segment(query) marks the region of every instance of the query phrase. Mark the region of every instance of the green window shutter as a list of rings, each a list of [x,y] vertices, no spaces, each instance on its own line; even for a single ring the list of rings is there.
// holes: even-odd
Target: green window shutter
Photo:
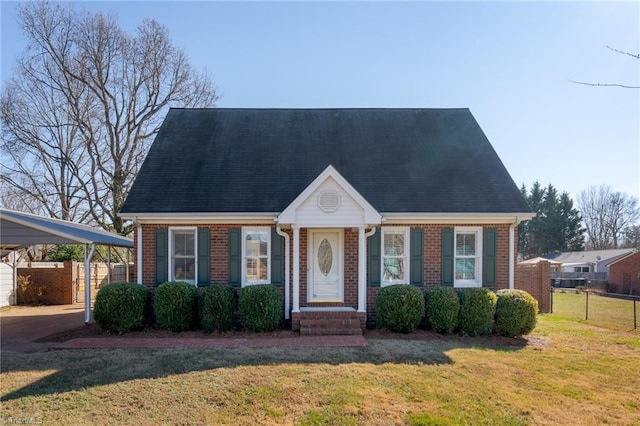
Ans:
[[[441,282],[443,286],[454,286],[454,228],[442,228],[441,235]]]
[[[168,263],[169,259],[168,248],[168,228],[160,228],[155,231],[155,277],[154,286],[160,285],[168,280],[168,270],[169,266]]]
[[[272,228],[271,235],[271,283],[278,286],[283,285],[284,271],[284,238],[278,234],[275,228]]]
[[[418,286],[423,286],[423,246],[424,230],[421,228],[412,228],[410,231],[410,284]]]
[[[228,231],[228,275],[229,285],[236,287],[241,287],[241,228],[230,228]]]
[[[380,260],[381,253],[381,230],[379,227],[374,234],[368,238],[367,242],[368,250],[368,285],[372,287],[380,287],[381,275],[380,267],[381,259]]]
[[[496,285],[496,262],[497,230],[494,228],[487,228],[483,230],[483,282],[483,286],[488,285]]]
[[[210,283],[210,230],[207,226],[206,228],[198,228],[197,241],[197,256],[198,262],[197,281],[198,287],[207,287]]]

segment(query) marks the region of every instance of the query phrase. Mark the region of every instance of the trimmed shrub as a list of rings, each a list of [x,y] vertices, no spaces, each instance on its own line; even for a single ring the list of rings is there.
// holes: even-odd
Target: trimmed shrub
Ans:
[[[233,288],[227,285],[211,285],[201,292],[199,298],[200,318],[200,322],[205,332],[210,333],[214,331],[224,332],[233,328],[234,320],[234,314],[237,308],[237,293]]]
[[[276,286],[269,284],[263,285],[254,285],[243,288],[240,293],[239,300],[239,308],[241,316],[241,321],[244,328],[249,331],[260,332],[275,331],[278,327],[281,315],[281,294]]]
[[[414,286],[403,284],[398,284],[382,288],[375,299],[375,303],[378,321],[381,327],[388,329],[395,332],[409,333],[417,328],[425,312],[425,302],[424,297],[420,289]]]
[[[458,295],[452,287],[436,287],[425,290],[425,304],[426,316],[428,321],[428,325],[435,331],[442,334],[451,334],[457,327],[460,304]]]
[[[460,309],[458,319],[458,328],[463,334],[471,336],[491,334],[493,329],[493,323],[497,298],[495,293],[483,288],[464,288],[459,291],[460,305]]]
[[[527,292],[520,290],[505,289],[500,290],[496,293],[497,299],[495,318],[495,326],[498,334],[509,337],[515,337],[528,334],[535,328],[537,320],[538,304],[537,300]]]
[[[146,287],[136,283],[122,282],[120,283],[113,283],[100,289],[96,296],[94,311],[94,319],[101,329],[108,332],[122,334],[130,331],[143,329],[148,321],[148,316],[147,305],[150,293]]]
[[[164,329],[168,329],[174,331],[183,331],[193,329],[197,321],[197,306],[198,294],[195,286],[191,284],[183,282],[167,282],[160,285],[155,291],[153,305],[157,327]]]

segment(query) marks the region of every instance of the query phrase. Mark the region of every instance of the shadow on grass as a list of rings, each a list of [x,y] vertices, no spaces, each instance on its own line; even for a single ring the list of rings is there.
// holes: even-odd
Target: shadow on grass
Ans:
[[[519,350],[528,344],[524,339],[505,339],[494,336],[472,338],[456,336],[439,336],[429,339],[401,336],[378,335],[373,338],[368,336],[368,347],[307,347],[215,349],[134,349],[60,350],[33,354],[5,353],[2,357],[2,373],[50,371],[55,372],[1,396],[0,401],[8,401],[30,396],[40,396],[81,390],[92,387],[142,379],[154,379],[194,372],[252,366],[270,367],[300,365],[310,368],[320,365],[363,364],[381,365],[386,364],[429,365],[450,364],[454,361],[446,353],[455,349],[469,349],[503,351]],[[3,389],[11,388],[5,375]]]

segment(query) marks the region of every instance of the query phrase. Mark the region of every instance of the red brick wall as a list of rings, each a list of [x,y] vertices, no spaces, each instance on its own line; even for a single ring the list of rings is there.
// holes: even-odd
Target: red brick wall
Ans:
[[[212,283],[228,283],[228,228],[238,228],[240,225],[219,224],[221,225],[202,225],[188,224],[179,226],[203,228],[201,227],[208,227],[210,231],[210,277]],[[160,228],[169,228],[169,225],[159,224],[152,225],[142,225],[143,256],[143,284],[152,289],[155,281],[155,231]],[[134,245],[137,246],[137,231],[134,234]],[[137,250],[134,250],[134,258],[137,266]],[[253,226],[249,224],[246,226]]]
[[[545,261],[529,265],[523,264],[517,264],[515,274],[515,288],[519,290],[524,290],[531,294],[538,302],[538,307],[540,312],[545,313],[551,312],[551,284],[550,263]]]
[[[358,231],[350,228],[344,228],[344,289],[345,303],[313,303],[313,306],[349,306],[357,309],[358,301]],[[441,281],[440,273],[441,265],[441,230],[445,227],[456,227],[452,224],[440,225],[415,225],[403,225],[401,226],[420,227],[424,229],[424,263],[423,268],[424,288],[439,286]],[[239,228],[241,225],[224,224],[208,225],[193,225],[181,225],[184,226],[202,227],[207,226],[210,230],[210,275],[212,283],[226,283],[228,272],[228,228]],[[488,288],[495,290],[508,287],[509,264],[509,225],[484,226],[497,229],[497,285]],[[166,225],[142,225],[143,251],[143,283],[149,287],[153,288],[155,272],[154,247],[155,229],[170,227]],[[300,307],[307,307],[307,229],[302,228],[300,232]],[[375,313],[374,302],[379,288],[367,288],[368,322],[375,321]],[[286,230],[290,237],[290,258],[293,263],[293,235],[291,230]],[[290,274],[290,282],[293,283],[293,278]],[[242,226],[253,226],[251,223]],[[483,226],[470,224],[467,226]],[[293,304],[292,298],[289,305]],[[136,239],[138,233],[134,233]],[[291,264],[291,275],[293,269]]]
[[[450,224],[438,225],[429,225],[413,224],[411,225],[401,225],[413,228],[422,228],[424,232],[423,245],[424,260],[423,265],[423,289],[431,287],[436,287],[441,285],[441,238],[442,228],[454,228],[461,225]],[[463,226],[472,226],[496,229],[497,233],[496,262],[496,285],[485,287],[494,291],[504,288],[508,288],[509,282],[509,225],[479,225],[469,224]],[[378,287],[368,287],[367,292],[367,323],[370,327],[375,325],[376,318],[375,307],[375,298],[380,288]],[[517,245],[515,248],[514,259],[517,258]],[[517,241],[517,235],[514,240]],[[380,232],[379,228],[376,232]]]
[[[639,276],[640,272],[640,252],[636,252],[617,262],[611,265],[609,269],[609,291],[614,293],[631,294],[637,295],[640,294],[640,280]]]

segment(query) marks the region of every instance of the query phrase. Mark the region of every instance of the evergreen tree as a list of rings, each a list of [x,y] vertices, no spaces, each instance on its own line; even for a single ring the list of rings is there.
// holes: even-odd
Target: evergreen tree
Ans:
[[[550,183],[545,189],[537,181],[533,183],[530,193],[523,184],[521,192],[537,216],[532,219],[519,225],[519,251],[523,258],[530,258],[544,255],[551,252],[580,251],[584,249],[584,230],[581,226],[581,218],[578,211],[573,206],[573,202],[566,191],[560,194]]]

